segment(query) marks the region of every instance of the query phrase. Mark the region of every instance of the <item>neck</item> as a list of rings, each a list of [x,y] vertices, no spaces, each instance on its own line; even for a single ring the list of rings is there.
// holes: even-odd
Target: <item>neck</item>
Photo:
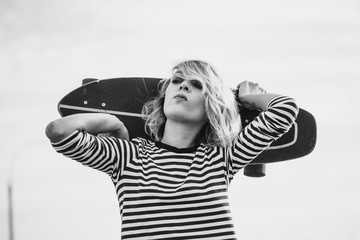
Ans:
[[[167,120],[166,124],[165,125],[164,134],[162,139],[161,142],[174,147],[179,148],[186,148],[193,147],[196,143],[196,139],[202,127],[203,126],[189,124],[179,123]]]

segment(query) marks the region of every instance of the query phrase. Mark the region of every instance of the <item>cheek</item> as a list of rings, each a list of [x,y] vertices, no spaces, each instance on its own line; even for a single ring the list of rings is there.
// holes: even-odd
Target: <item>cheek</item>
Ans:
[[[166,115],[167,109],[168,101],[166,97],[166,94],[164,98],[163,106],[162,106],[164,114]]]
[[[205,99],[201,99],[199,102],[199,106],[200,106],[199,110],[200,114],[202,117],[202,118],[207,119],[207,116],[205,106]]]
[[[164,105],[169,102],[170,98],[169,100],[170,97],[168,97],[172,94],[170,94],[171,90],[171,88],[169,85],[165,91],[164,100]]]

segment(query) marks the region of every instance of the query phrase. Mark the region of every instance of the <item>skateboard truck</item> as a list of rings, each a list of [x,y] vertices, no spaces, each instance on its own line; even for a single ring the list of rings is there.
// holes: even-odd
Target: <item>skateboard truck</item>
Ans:
[[[265,175],[265,168],[266,170],[265,164],[255,164],[251,165],[247,165],[244,169],[244,175],[250,177],[264,177]]]

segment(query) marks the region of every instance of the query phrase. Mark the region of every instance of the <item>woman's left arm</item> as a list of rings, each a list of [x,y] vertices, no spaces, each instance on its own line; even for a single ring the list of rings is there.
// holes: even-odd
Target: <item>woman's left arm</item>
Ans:
[[[238,139],[235,143],[230,154],[230,158],[232,162],[232,167],[231,171],[234,175],[239,170],[244,167],[269,146],[274,141],[280,137],[289,130],[295,121],[298,113],[298,107],[294,99],[276,94],[270,94],[265,92],[259,85],[249,82],[243,82],[238,89],[238,96],[243,106],[250,109],[256,109],[261,110],[260,114],[240,132]]]

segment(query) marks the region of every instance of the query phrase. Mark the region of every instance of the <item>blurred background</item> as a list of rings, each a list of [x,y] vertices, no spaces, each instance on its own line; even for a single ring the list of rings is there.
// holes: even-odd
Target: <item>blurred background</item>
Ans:
[[[126,76],[159,77],[167,76],[172,66],[181,60],[198,59],[209,61],[232,86],[244,80],[259,82],[268,92],[275,92],[294,97],[300,106],[314,114],[318,125],[318,141],[314,152],[301,159],[268,165],[266,178],[248,178],[240,172],[230,187],[230,197],[235,226],[239,239],[257,240],[262,239],[330,239],[360,239],[360,193],[359,130],[360,44],[360,2],[353,0],[311,0],[294,1],[184,0],[180,1],[164,0],[78,0],[66,1],[44,0],[1,0],[0,5],[0,134],[0,239],[9,239],[7,184],[11,182],[13,189],[14,231],[15,239],[120,239],[120,218],[117,200],[112,183],[106,175],[78,164],[57,154],[51,147],[43,132],[48,122],[59,117],[56,104],[67,93],[80,86],[83,78],[91,77],[100,79]]]

